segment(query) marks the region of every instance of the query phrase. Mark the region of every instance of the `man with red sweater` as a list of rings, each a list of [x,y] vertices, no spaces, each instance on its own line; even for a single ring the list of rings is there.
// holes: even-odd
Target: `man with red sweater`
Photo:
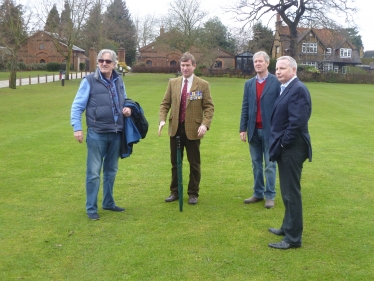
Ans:
[[[269,162],[269,148],[270,126],[270,120],[275,101],[280,93],[280,83],[275,76],[269,73],[268,70],[270,59],[267,53],[263,51],[259,51],[253,55],[254,68],[257,75],[245,82],[240,124],[240,138],[244,143],[248,139],[250,154],[252,160],[252,164],[254,180],[254,192],[252,197],[244,200],[245,204],[260,202],[266,199],[264,208],[273,208],[276,193],[275,189],[276,173],[276,162]]]

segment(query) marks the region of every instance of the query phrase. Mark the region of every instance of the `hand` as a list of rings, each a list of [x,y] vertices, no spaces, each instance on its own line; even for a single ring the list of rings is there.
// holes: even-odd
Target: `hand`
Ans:
[[[131,115],[132,111],[130,107],[124,107],[122,111],[123,115],[126,117],[132,116]]]
[[[160,121],[159,126],[158,132],[158,136],[161,136],[161,131],[164,125],[165,125],[165,121]]]
[[[206,126],[202,124],[198,129],[198,137],[204,136],[207,130],[207,127]]]
[[[246,142],[246,137],[247,133],[245,132],[240,132],[240,139],[244,142]]]
[[[79,131],[75,131],[74,134],[75,139],[80,143],[82,143],[84,138],[83,132],[81,130]]]

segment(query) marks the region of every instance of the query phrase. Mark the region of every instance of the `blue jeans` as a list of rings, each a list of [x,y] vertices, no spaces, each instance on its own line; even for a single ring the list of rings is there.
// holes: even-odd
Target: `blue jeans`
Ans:
[[[86,141],[87,145],[87,159],[86,182],[86,207],[87,213],[95,213],[98,209],[97,203],[100,184],[100,175],[102,167],[103,169],[103,199],[102,206],[105,208],[112,208],[116,206],[113,197],[113,188],[116,175],[118,168],[118,161],[120,154],[121,136],[121,132],[115,133],[97,133],[92,129],[88,128]]]
[[[250,150],[250,154],[252,159],[252,165],[254,180],[254,196],[258,198],[265,198],[269,200],[274,200],[276,193],[275,189],[276,173],[276,163],[269,161],[269,143],[264,138],[262,129],[255,129],[253,136],[249,143]],[[263,160],[265,163],[265,173],[263,168]],[[266,185],[264,179],[264,175],[265,174]]]

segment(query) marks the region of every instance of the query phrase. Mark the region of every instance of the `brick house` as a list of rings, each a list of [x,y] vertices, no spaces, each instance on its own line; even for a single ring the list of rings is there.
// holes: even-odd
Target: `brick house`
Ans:
[[[295,58],[299,65],[308,65],[313,66],[322,72],[333,71],[339,73],[345,73],[347,67],[361,64],[360,53],[354,45],[338,31],[325,28],[306,28],[300,27],[298,29],[297,48]],[[290,45],[289,36],[289,27],[283,25],[279,15],[277,15],[276,27],[274,36],[274,40],[272,50],[272,58],[277,58],[284,55],[287,55],[287,51]]]
[[[65,57],[58,52],[53,40],[53,35],[51,33],[43,31],[37,31],[36,33],[29,37],[24,45],[19,49],[18,56],[19,60],[27,64],[38,63],[47,63],[52,62],[65,63],[66,61]],[[70,63],[74,70],[79,70],[79,63],[86,63],[87,57],[84,50],[76,46],[73,46],[73,54]],[[58,43],[64,51],[68,49],[62,41]]]
[[[153,66],[176,66],[179,62],[182,55],[181,51],[171,47],[167,44],[162,41],[162,36],[169,36],[165,33],[162,27],[160,31],[160,36],[153,42],[139,49],[139,55],[137,59],[137,64],[144,64],[150,67]],[[215,68],[235,68],[235,55],[221,48],[216,48],[207,52],[202,52],[202,50],[193,46],[189,51],[193,54],[197,62],[197,64]]]

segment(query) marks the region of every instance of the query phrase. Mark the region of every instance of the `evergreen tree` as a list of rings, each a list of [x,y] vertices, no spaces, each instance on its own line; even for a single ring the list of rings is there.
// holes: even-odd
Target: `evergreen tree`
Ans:
[[[60,26],[60,17],[58,11],[56,7],[56,4],[54,4],[48,15],[47,20],[45,25],[44,30],[48,32],[53,33],[57,32]]]
[[[82,37],[78,43],[86,52],[87,57],[89,50],[92,46],[97,50],[102,50],[105,46],[105,40],[106,42],[105,34],[103,31],[103,27],[102,6],[98,1],[89,12],[89,16],[87,21],[82,28]]]
[[[104,25],[107,36],[110,40],[114,42],[117,47],[122,43],[126,53],[126,62],[129,66],[135,61],[136,53],[136,34],[135,26],[132,20],[128,9],[127,9],[125,1],[119,0],[113,0],[111,4],[108,6],[106,11],[104,15]]]
[[[68,1],[65,1],[64,5],[64,9],[61,13],[61,18],[60,23],[61,21],[60,28],[60,37],[63,38],[67,36],[71,32],[69,32],[73,27],[73,22],[71,18],[72,11]]]
[[[249,40],[248,46],[248,50],[253,53],[254,53],[261,50],[266,52],[271,55],[271,51],[273,43],[274,38],[272,30],[263,25],[261,22],[257,22],[252,28],[252,38],[253,39]]]

